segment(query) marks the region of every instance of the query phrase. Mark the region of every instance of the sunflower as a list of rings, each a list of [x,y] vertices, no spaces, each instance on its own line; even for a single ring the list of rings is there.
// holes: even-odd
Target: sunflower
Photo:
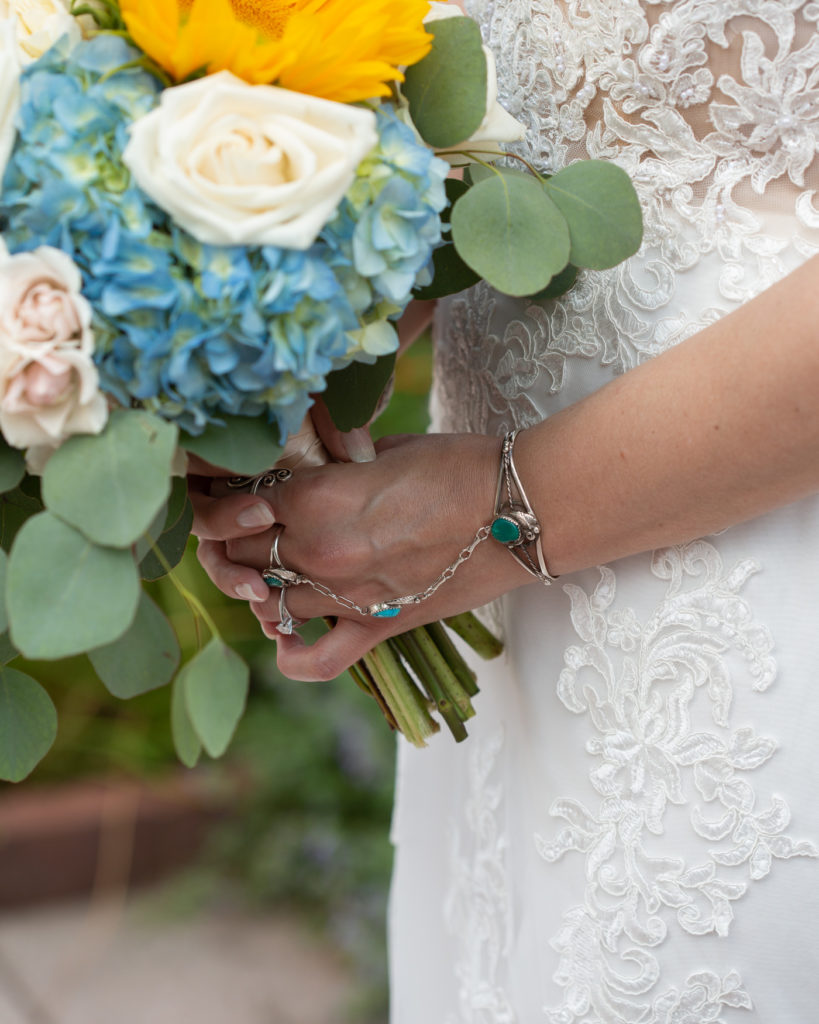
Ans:
[[[389,82],[404,80],[399,68],[416,63],[430,51],[431,39],[422,22],[430,7],[426,0],[219,0],[120,0],[120,10],[133,41],[177,82],[197,73],[228,70],[250,83],[274,83],[288,89],[341,102],[352,102],[390,94]]]

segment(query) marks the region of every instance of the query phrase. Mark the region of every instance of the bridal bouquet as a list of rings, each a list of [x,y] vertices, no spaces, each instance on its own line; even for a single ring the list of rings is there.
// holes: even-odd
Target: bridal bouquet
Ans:
[[[92,0],[0,0],[0,655],[0,778],[22,779],[50,747],[56,728],[55,708],[37,681],[7,664],[17,656],[53,660],[85,652],[110,691],[123,698],[173,681],[172,719],[177,746],[184,763],[224,752],[244,707],[249,672],[193,596],[188,595],[212,639],[179,670],[180,652],[172,627],[139,583],[171,572],[184,553],[192,518],[184,483],[185,451],[250,477],[274,465],[319,392],[342,431],[367,423],[391,374],[397,342],[394,322],[413,295],[427,298],[455,292],[482,278],[511,295],[546,295],[571,285],[577,267],[611,266],[637,249],[641,227],[636,199],[624,172],[596,160],[571,166],[550,178],[532,167],[496,166],[504,142],[521,138],[522,127],[498,105],[494,65],[475,24],[450,4],[411,0]],[[460,739],[475,686],[441,627],[435,625],[378,652],[355,673],[394,724],[420,745],[437,726],[429,712],[436,706]],[[463,181],[448,177],[452,164],[470,164]]]

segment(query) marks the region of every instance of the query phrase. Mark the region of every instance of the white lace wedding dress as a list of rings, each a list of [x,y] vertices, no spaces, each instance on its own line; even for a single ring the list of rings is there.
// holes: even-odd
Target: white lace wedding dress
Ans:
[[[751,1024],[811,1024],[819,1018],[819,500],[810,499],[713,537],[563,578],[548,590],[534,583],[501,602],[506,657],[480,669],[481,692],[467,742],[458,746],[442,734],[423,752],[401,747],[394,829],[397,857],[391,909],[392,1024]],[[569,296],[544,306],[500,297],[481,286],[448,302],[438,320],[438,426],[497,434],[536,422],[680,341],[771,285],[819,248],[819,3],[796,0],[475,0],[468,5],[496,54],[503,101],[530,129],[522,153],[551,170],[583,156],[614,160],[630,173],[642,200],[646,238],[640,254],[613,272],[585,274]]]

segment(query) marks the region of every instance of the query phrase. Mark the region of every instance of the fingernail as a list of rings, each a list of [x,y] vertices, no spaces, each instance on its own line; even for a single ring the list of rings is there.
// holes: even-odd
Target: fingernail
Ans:
[[[368,430],[363,428],[357,428],[343,434],[343,443],[346,451],[352,462],[360,463],[374,461],[376,457],[374,446]]]
[[[275,522],[275,517],[272,510],[268,504],[260,502],[244,509],[237,517],[237,522],[240,527],[272,526]]]
[[[244,600],[257,602],[266,599],[267,594],[260,596],[251,584],[244,583],[236,586],[235,588],[235,592],[240,599]]]

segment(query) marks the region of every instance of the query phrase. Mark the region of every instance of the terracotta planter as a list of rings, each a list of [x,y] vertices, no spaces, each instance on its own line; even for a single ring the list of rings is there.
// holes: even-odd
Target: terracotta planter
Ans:
[[[77,897],[153,882],[195,861],[212,827],[228,814],[229,796],[214,797],[212,788],[193,773],[152,784],[114,781],[77,783],[52,787],[8,788],[0,797],[0,909]]]

